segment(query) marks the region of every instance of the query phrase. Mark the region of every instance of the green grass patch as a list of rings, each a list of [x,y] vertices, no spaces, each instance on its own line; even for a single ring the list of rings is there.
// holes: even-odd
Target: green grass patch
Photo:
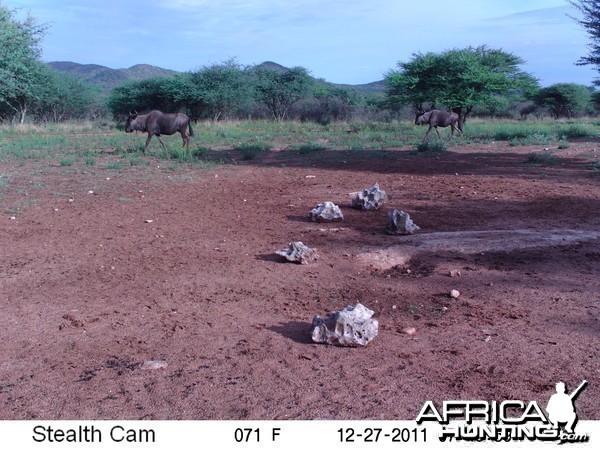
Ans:
[[[208,147],[204,146],[200,146],[192,150],[192,156],[195,158],[199,158],[207,154],[212,150]]]
[[[240,159],[252,160],[274,148],[289,149],[294,156],[315,154],[327,150],[338,150],[377,152],[406,147],[412,147],[423,138],[426,127],[415,126],[411,120],[384,122],[332,122],[326,125],[296,121],[280,122],[250,120],[244,121],[202,122],[196,125],[192,145],[197,146],[190,159],[182,149],[163,152],[158,143],[153,140],[147,156],[142,153],[146,138],[144,134],[126,133],[105,125],[101,126],[88,123],[56,124],[23,127],[0,125],[0,161],[33,159],[38,160],[54,159],[67,167],[79,159],[87,165],[99,164],[108,155],[121,155],[125,166],[130,166],[148,163],[149,158],[160,158],[179,163],[199,163],[198,158],[218,158],[219,151],[210,149],[232,149],[240,153]],[[465,124],[463,137],[456,137],[450,144],[436,143],[435,139],[418,150],[433,153],[447,150],[445,146],[502,141],[515,145],[566,146],[570,140],[586,138],[600,135],[600,121],[584,119],[560,121],[556,120],[523,121],[511,120],[499,120],[472,118]],[[166,137],[164,143],[180,148],[180,139]],[[439,129],[444,138],[449,136],[449,129]]]
[[[59,161],[61,167],[69,167],[73,165],[77,160],[78,159],[70,156],[68,156],[63,158]]]
[[[169,155],[170,159],[177,160],[183,162],[191,162],[193,158],[193,157],[185,148],[181,147],[182,148],[177,148],[169,149]]]
[[[542,145],[549,145],[558,142],[558,135],[551,133],[533,133],[524,137],[514,138],[509,140],[509,145],[514,146]]]
[[[110,170],[114,170],[118,171],[123,170],[124,166],[123,165],[121,162],[109,162],[105,164],[105,169]]]

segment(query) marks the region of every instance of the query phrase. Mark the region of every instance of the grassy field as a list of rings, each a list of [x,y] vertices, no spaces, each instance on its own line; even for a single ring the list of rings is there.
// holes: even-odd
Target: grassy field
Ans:
[[[506,141],[511,145],[545,145],[567,148],[570,140],[600,135],[600,121],[590,119],[557,121],[552,120],[534,121],[485,120],[472,119],[465,127],[465,135],[440,145],[437,136],[432,132],[428,140],[432,146],[417,148],[427,128],[415,126],[410,122],[374,123],[337,123],[324,126],[312,123],[252,121],[220,122],[202,122],[194,125],[195,136],[190,147],[196,160],[208,151],[218,149],[231,149],[239,151],[242,159],[252,159],[262,152],[274,149],[295,151],[304,154],[330,149],[359,151],[411,147],[423,151],[429,149],[443,151],[457,145]],[[120,154],[125,164],[140,164],[145,138],[145,134],[127,134],[113,126],[102,126],[91,123],[50,124],[45,126],[29,125],[14,127],[0,126],[0,161],[31,159],[57,159],[62,166],[68,166],[81,161],[93,166],[102,153]],[[169,151],[165,153],[154,139],[148,153],[155,157],[189,162],[178,136],[164,138]],[[439,129],[444,139],[449,135],[449,129]]]

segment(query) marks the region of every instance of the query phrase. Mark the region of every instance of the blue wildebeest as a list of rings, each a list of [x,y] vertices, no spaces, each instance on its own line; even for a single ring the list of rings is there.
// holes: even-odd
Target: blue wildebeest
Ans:
[[[194,135],[191,125],[191,120],[187,115],[180,113],[163,113],[157,109],[146,114],[139,114],[136,112],[128,114],[125,130],[128,133],[135,131],[147,132],[148,134],[144,150],[144,155],[149,146],[152,136],[156,136],[164,149],[166,148],[161,138],[161,134],[170,135],[179,132],[183,140],[183,145],[189,154],[189,137]]]
[[[444,127],[451,126],[451,134],[450,138],[452,138],[455,130],[462,136],[462,128],[460,123],[458,113],[435,110],[430,111],[426,112],[421,111],[417,112],[415,120],[415,125],[430,125],[423,139],[424,142],[425,140],[432,129],[435,129],[438,136],[441,139],[437,126]]]

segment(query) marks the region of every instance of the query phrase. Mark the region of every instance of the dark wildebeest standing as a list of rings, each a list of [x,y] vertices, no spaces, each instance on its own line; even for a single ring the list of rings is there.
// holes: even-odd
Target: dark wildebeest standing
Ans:
[[[436,110],[432,110],[427,112],[418,112],[415,119],[415,125],[430,125],[423,139],[424,142],[431,130],[434,129],[441,140],[441,137],[437,128],[438,127],[444,127],[451,126],[451,134],[450,139],[452,138],[455,130],[462,136],[462,127],[460,123],[458,113]]]
[[[161,134],[170,135],[179,132],[183,140],[183,145],[189,154],[189,137],[194,135],[191,125],[191,120],[187,115],[180,113],[163,113],[157,109],[146,114],[129,113],[126,124],[125,130],[128,134],[134,131],[148,132],[148,136],[144,150],[144,155],[151,141],[152,136],[156,136],[164,149],[167,150],[161,138]],[[189,128],[189,135],[187,132]]]

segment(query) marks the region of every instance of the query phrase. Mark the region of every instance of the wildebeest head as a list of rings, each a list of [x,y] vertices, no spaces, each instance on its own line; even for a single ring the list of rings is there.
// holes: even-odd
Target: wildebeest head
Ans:
[[[427,112],[420,110],[421,111],[417,111],[415,119],[415,125],[421,125],[428,124],[432,111]]]
[[[125,127],[125,132],[130,133],[134,131],[143,131],[144,123],[143,125],[139,119],[138,121],[138,113],[136,112],[131,113],[131,112],[127,115],[127,119]]]

